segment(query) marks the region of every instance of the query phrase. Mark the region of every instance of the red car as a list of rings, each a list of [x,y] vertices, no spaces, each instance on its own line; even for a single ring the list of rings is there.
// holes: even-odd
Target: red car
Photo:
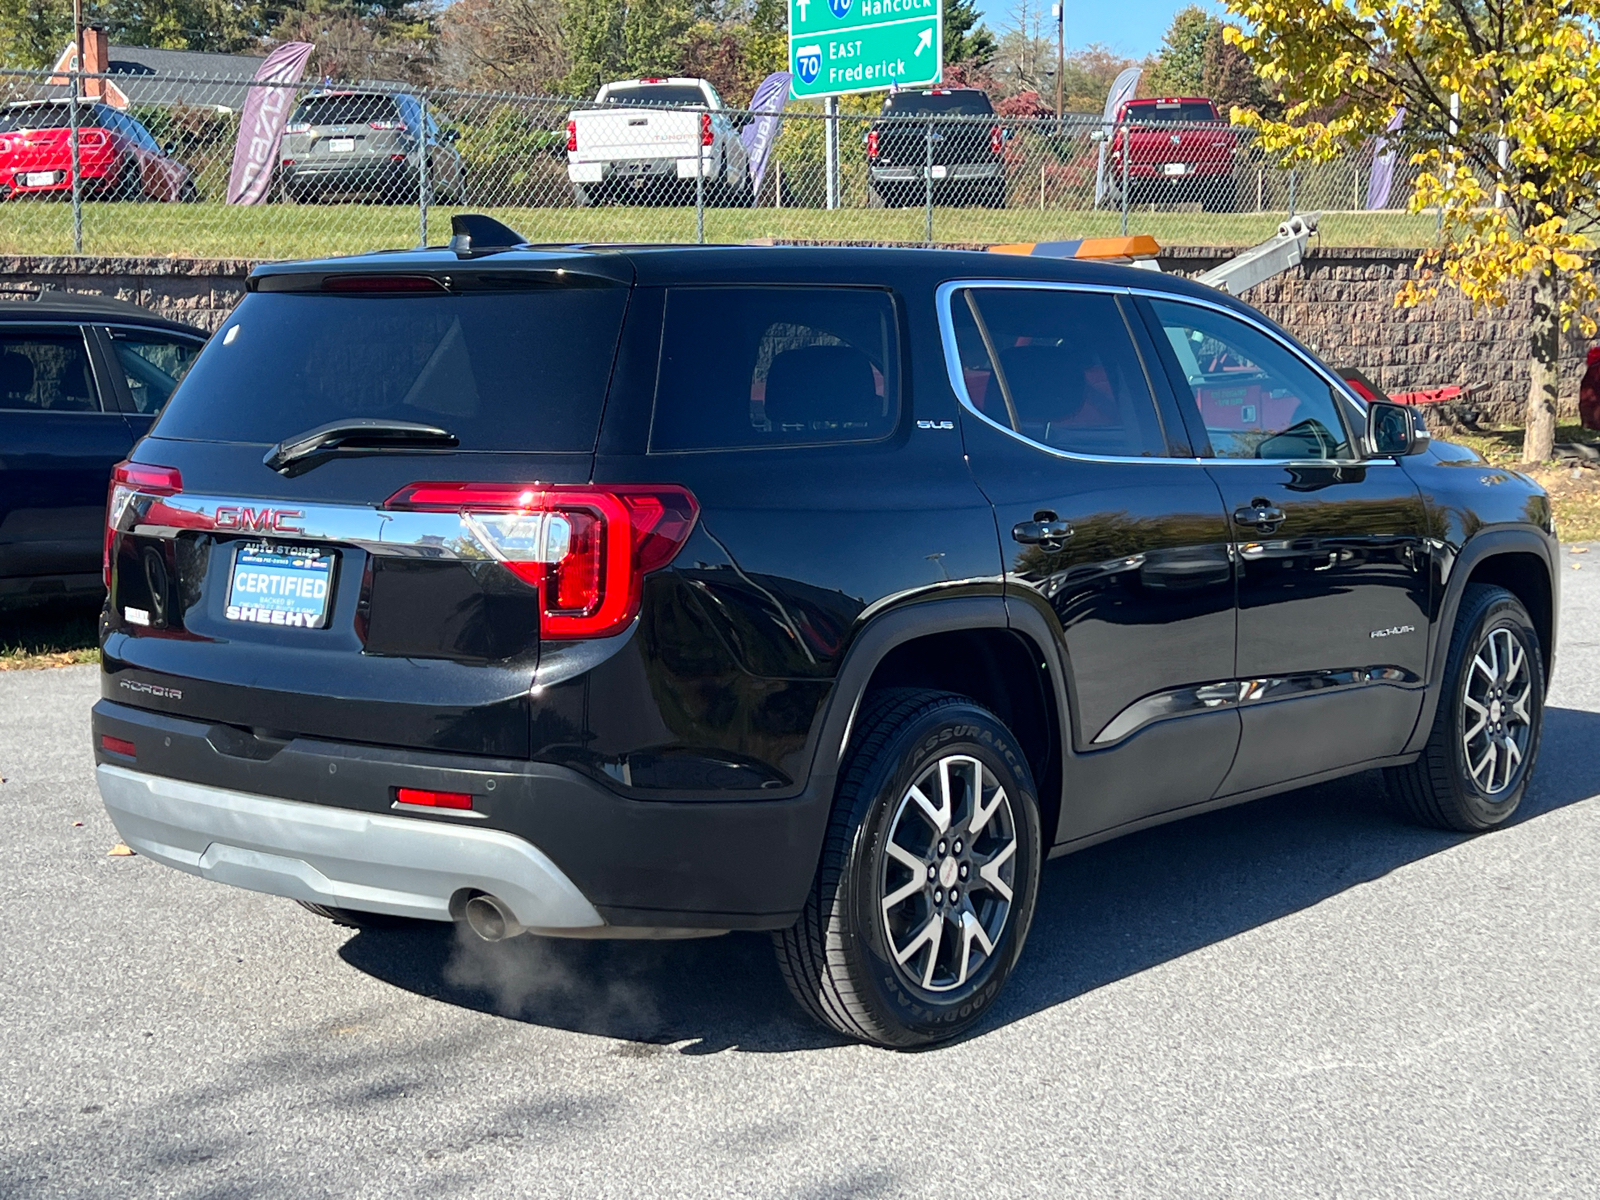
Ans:
[[[1112,197],[1119,199],[1125,173],[1130,203],[1193,200],[1212,211],[1236,211],[1238,204],[1235,163],[1238,152],[1238,138],[1209,99],[1194,97],[1137,99],[1127,102],[1117,115],[1118,126],[1112,141],[1109,166]],[[1125,143],[1132,149],[1125,169],[1122,156]]]
[[[84,101],[78,107],[80,169],[83,195],[97,199],[192,201],[199,198],[189,168],[171,157],[139,121],[102,102]],[[0,109],[0,199],[71,192],[70,104],[64,100],[17,102]]]

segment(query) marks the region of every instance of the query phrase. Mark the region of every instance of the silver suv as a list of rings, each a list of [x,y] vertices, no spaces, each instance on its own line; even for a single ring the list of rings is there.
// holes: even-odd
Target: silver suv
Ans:
[[[419,179],[419,139],[425,139],[431,193],[436,199],[457,204],[462,198],[464,174],[453,131],[442,131],[414,95],[341,90],[316,92],[302,101],[287,124],[280,152],[280,182],[285,195],[296,202],[313,202],[332,196],[386,202],[406,202],[416,199]]]

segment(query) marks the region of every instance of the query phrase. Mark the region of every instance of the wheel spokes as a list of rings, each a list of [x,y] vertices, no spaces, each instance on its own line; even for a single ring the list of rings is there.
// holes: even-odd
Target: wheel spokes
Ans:
[[[1013,899],[1013,890],[1001,875],[1001,870],[1014,854],[1017,848],[1017,841],[1014,836],[1009,843],[979,868],[978,876],[1008,903]]]
[[[885,916],[895,907],[924,888],[927,876],[927,865],[923,860],[891,840],[887,843],[886,850],[891,857],[911,870],[912,876],[908,882],[884,897],[882,905]]]

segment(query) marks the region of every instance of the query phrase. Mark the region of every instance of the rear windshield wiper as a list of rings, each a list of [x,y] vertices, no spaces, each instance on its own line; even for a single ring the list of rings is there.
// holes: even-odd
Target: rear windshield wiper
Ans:
[[[411,450],[449,449],[459,445],[459,439],[447,430],[427,424],[366,418],[356,418],[331,422],[285,439],[272,448],[263,459],[265,466],[284,474],[299,473],[293,469],[298,463],[303,471],[330,455],[349,452],[405,452]]]

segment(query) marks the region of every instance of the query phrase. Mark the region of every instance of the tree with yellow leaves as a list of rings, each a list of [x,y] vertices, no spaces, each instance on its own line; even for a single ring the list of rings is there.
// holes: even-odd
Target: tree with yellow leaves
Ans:
[[[1419,261],[1423,277],[1404,288],[1398,301],[1409,306],[1435,297],[1442,278],[1477,306],[1502,307],[1532,284],[1531,372],[1523,461],[1549,459],[1554,438],[1561,331],[1574,320],[1591,336],[1596,286],[1589,233],[1600,216],[1600,0],[1226,0],[1245,25],[1227,32],[1288,104],[1280,120],[1234,109],[1234,119],[1259,131],[1263,147],[1293,161],[1327,161],[1381,134],[1403,109],[1404,138],[1420,168],[1409,202],[1412,212],[1438,207],[1442,228],[1441,242]]]

